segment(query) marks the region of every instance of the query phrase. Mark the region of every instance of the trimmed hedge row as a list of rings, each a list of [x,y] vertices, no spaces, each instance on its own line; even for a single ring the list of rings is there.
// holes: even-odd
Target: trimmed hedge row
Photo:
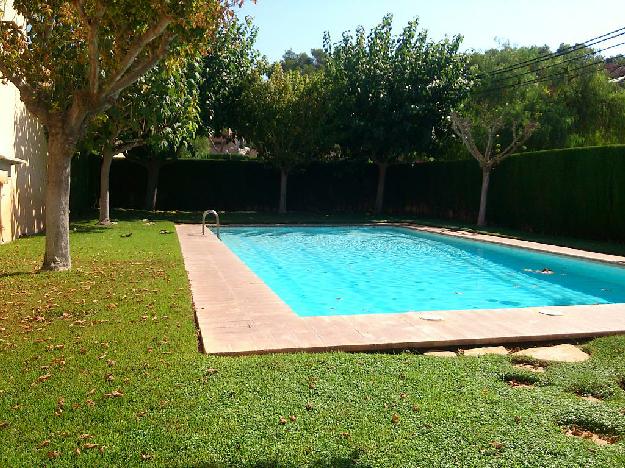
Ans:
[[[511,157],[495,169],[491,181],[487,219],[493,224],[542,233],[600,239],[625,241],[625,145],[532,152]],[[200,210],[211,208],[228,211],[243,210],[272,211],[277,208],[279,192],[279,172],[269,165],[257,161],[179,160],[163,167],[159,179],[158,208],[164,210]],[[390,166],[387,175],[385,208],[390,213],[470,221],[474,220],[478,211],[481,176],[477,163],[472,160]],[[303,170],[293,172],[289,177],[287,203],[288,210],[316,212],[362,212],[371,210],[374,202],[377,177],[376,165],[350,161],[312,164]],[[125,160],[114,160],[111,173],[111,199],[113,207],[140,208],[143,204],[146,182],[145,168]],[[98,160],[92,157],[89,175],[78,179],[97,183]],[[95,185],[91,190],[91,199],[83,202],[83,206],[94,206],[98,191]],[[87,191],[83,186],[79,192],[83,194]]]

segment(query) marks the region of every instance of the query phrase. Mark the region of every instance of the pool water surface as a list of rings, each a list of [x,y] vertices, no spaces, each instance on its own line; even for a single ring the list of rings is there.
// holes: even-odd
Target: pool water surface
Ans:
[[[396,227],[235,227],[221,228],[222,241],[299,316],[318,316],[393,313],[441,310],[485,309],[625,303],[625,268],[551,254],[434,234]]]

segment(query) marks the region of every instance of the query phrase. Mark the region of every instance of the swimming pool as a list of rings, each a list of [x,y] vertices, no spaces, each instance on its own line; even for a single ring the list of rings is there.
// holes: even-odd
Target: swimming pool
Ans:
[[[225,244],[299,316],[317,316],[370,314],[441,310],[488,309],[592,304],[625,303],[625,268],[550,254],[393,227],[233,227],[222,229],[221,237]]]

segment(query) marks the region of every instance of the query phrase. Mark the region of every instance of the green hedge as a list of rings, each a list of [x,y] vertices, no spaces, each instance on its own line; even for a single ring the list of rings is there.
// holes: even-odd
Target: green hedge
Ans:
[[[514,156],[503,162],[492,174],[487,218],[492,224],[551,234],[576,236],[588,238],[625,241],[625,145],[532,152]],[[204,209],[273,211],[278,206],[279,172],[268,165],[259,161],[180,160],[163,167],[159,182],[158,209],[200,210]],[[390,166],[387,176],[385,207],[391,213],[471,221],[475,219],[478,209],[481,178],[477,162],[470,160],[462,161]],[[287,205],[290,210],[319,212],[342,211],[363,212],[373,209],[378,169],[372,164],[344,161],[313,164],[302,170],[293,172],[289,179]],[[111,200],[114,207],[142,208],[146,182],[145,168],[124,160],[115,160],[112,167],[111,180]],[[99,164],[96,158],[89,158],[89,174],[75,179],[89,186],[79,191],[83,206],[93,206],[97,198],[97,173]]]
[[[625,146],[607,146],[536,152],[516,156],[507,160],[495,172],[492,178],[492,189],[489,199],[488,217],[493,224],[499,224],[538,232],[604,239],[625,240]]]

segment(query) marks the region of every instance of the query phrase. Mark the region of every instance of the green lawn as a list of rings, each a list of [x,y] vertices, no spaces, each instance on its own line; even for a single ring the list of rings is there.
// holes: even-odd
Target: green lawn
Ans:
[[[109,228],[96,228],[92,220],[76,223],[71,237],[74,267],[70,273],[36,273],[43,251],[43,237],[26,238],[0,247],[0,466],[81,465],[254,466],[398,466],[524,466],[625,466],[625,440],[604,447],[563,433],[571,424],[625,438],[625,337],[600,338],[585,345],[593,358],[584,364],[552,364],[543,375],[515,369],[508,357],[441,359],[407,352],[395,354],[297,354],[228,358],[199,355],[189,290],[172,222],[163,220],[152,224],[127,220]],[[506,380],[535,381],[533,387],[511,387]],[[591,394],[603,399],[598,402],[586,401],[577,394]]]

